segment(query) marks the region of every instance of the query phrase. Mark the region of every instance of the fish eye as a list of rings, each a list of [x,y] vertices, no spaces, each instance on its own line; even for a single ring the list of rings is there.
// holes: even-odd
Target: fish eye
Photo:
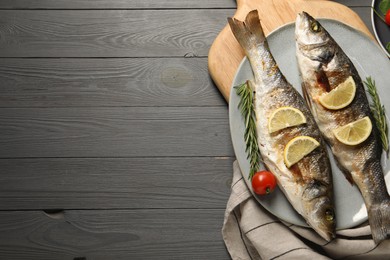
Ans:
[[[317,21],[312,21],[310,27],[311,31],[314,32],[318,32],[320,31],[320,27]]]
[[[327,209],[325,212],[325,219],[328,221],[333,221],[334,219],[334,213],[332,209]]]

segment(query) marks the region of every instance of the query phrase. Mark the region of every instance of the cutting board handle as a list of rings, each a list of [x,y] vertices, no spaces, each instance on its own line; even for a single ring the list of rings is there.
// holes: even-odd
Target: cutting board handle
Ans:
[[[374,39],[370,32],[358,15],[346,6],[331,1],[323,0],[236,0],[237,5],[237,9],[234,17],[240,20],[244,20],[247,13],[254,9],[258,10],[263,28],[266,35],[277,28],[287,23],[294,22],[298,13],[302,11],[306,11],[316,18],[329,18],[338,20],[351,26],[363,32],[373,39]],[[209,51],[208,58],[208,64],[209,72],[214,82],[226,100],[228,102],[234,76],[238,67],[244,56],[243,51],[234,37],[228,25],[226,25],[215,39]]]

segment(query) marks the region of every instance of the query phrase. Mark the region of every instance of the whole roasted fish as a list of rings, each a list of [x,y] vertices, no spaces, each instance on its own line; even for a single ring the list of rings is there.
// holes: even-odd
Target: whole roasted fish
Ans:
[[[377,128],[375,126],[363,85],[356,69],[348,57],[320,23],[304,11],[296,18],[296,54],[302,81],[304,96],[319,127],[329,145],[340,168],[350,182],[356,184],[362,195],[368,212],[368,217],[374,241],[378,243],[386,238],[390,231],[390,199],[386,187],[380,160],[382,149]],[[372,131],[368,138],[358,145],[350,145],[340,142],[336,137],[333,130],[368,116],[373,126]],[[319,101],[320,96],[329,92],[334,89],[351,76],[356,86],[356,92],[351,104],[343,108],[334,110],[325,108]]]
[[[249,12],[244,22],[230,18],[227,18],[233,33],[245,52],[254,73],[254,82],[249,83],[255,92],[255,106],[257,137],[260,151],[265,165],[276,176],[279,186],[293,207],[319,235],[328,241],[335,237],[335,221],[333,197],[333,190],[330,161],[320,132],[303,98],[284,77],[278,67],[270,51],[261,26],[257,10]],[[310,136],[319,142],[320,146],[289,168],[284,163],[283,151],[289,141],[293,138],[300,136]],[[270,134],[268,127],[268,119],[275,110],[282,107],[292,107],[300,110],[306,118],[306,123],[296,126],[283,129]]]

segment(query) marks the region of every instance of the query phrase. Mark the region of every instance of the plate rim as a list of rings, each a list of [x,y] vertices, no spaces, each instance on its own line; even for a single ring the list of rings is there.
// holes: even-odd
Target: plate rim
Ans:
[[[382,50],[388,58],[390,58],[390,54],[383,45],[378,35],[376,28],[374,19],[375,15],[374,11],[374,7],[376,0],[372,0],[370,13],[371,15],[371,24],[375,37],[376,41],[381,48]]]

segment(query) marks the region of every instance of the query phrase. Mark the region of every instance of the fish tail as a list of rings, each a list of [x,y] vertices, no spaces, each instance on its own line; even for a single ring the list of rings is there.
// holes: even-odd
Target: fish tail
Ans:
[[[257,10],[253,10],[248,13],[244,22],[238,20],[234,18],[229,17],[228,22],[233,33],[235,37],[245,51],[249,50],[256,46],[260,43],[265,42],[265,36],[263,31],[261,25],[259,17]]]
[[[389,234],[390,236],[390,199],[387,199],[377,204],[373,204],[368,211],[368,217],[372,235],[374,242],[377,244],[386,239]]]

